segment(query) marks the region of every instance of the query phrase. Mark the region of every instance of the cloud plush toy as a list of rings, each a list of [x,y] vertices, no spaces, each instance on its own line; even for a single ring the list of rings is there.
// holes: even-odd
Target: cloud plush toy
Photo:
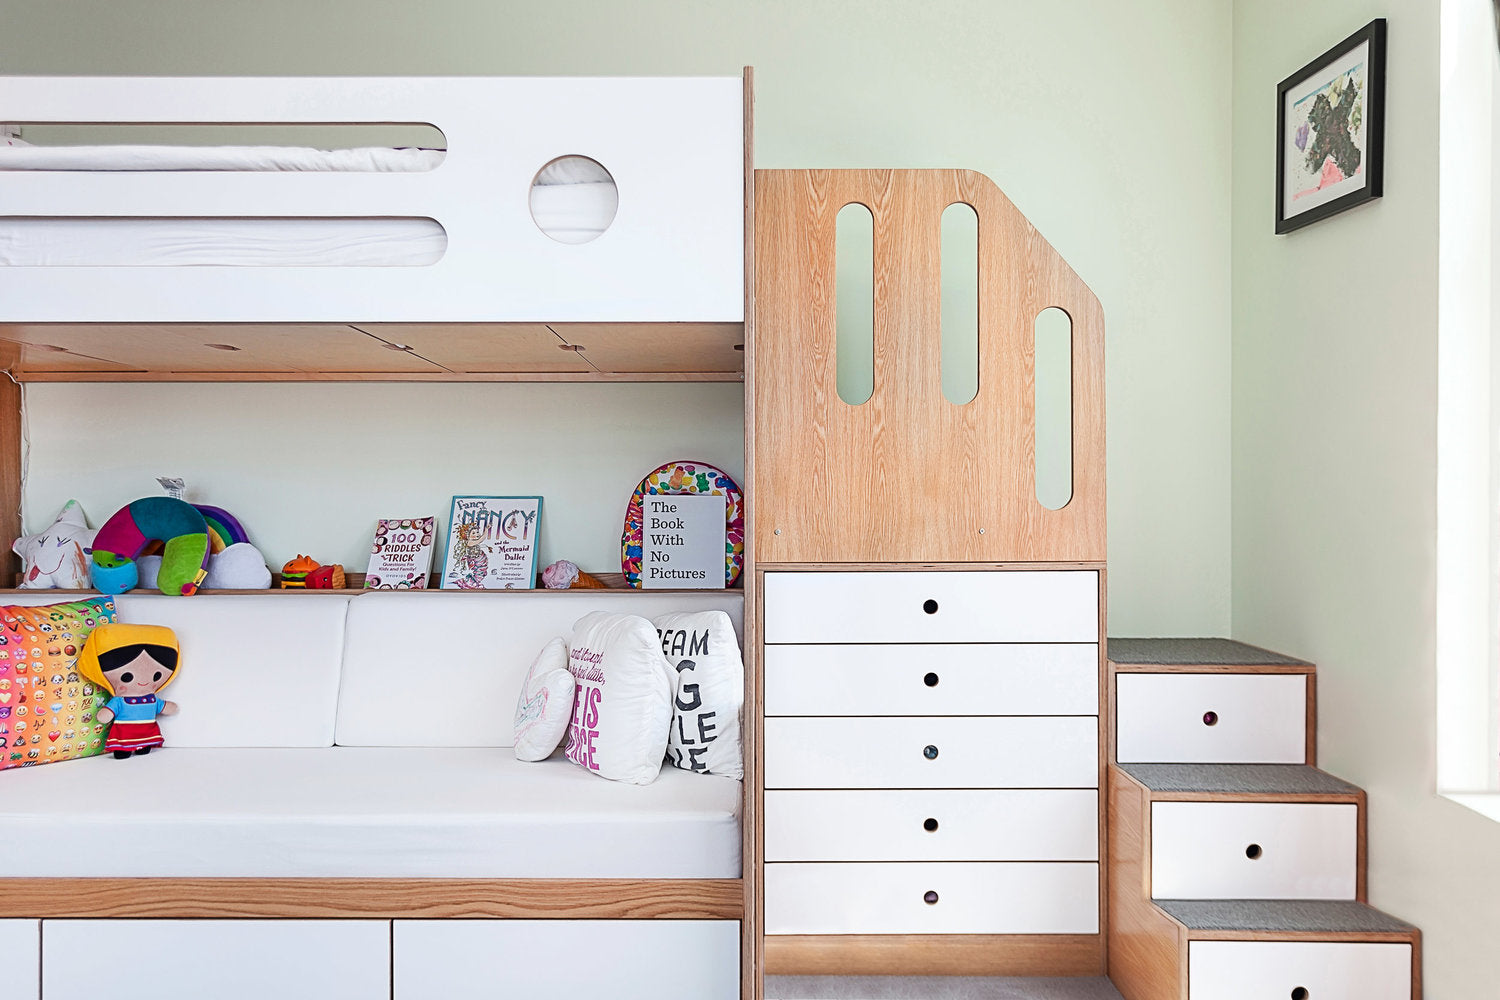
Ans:
[[[87,589],[90,585],[89,556],[96,531],[88,529],[82,509],[76,500],[69,500],[51,524],[40,533],[16,539],[12,547],[23,563],[22,589]]]

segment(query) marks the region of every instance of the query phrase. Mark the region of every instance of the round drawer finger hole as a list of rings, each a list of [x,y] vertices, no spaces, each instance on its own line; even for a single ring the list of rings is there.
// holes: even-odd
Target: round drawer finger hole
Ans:
[[[1292,990],[1290,996],[1292,1000],[1309,1000],[1310,993],[1305,987],[1299,986]]]
[[[928,745],[924,748],[923,753],[924,757],[929,760],[934,760],[938,758],[939,754],[939,749],[934,745]]]
[[[929,615],[934,614],[938,611],[939,607],[938,602],[932,599],[926,599],[922,606],[924,612]]]
[[[1263,853],[1261,845],[1253,843],[1248,845],[1245,851],[1246,857],[1252,860],[1258,860],[1262,857]]]
[[[925,893],[923,898],[925,903],[929,905],[933,905],[937,904],[939,900],[939,896],[937,892],[929,890]]]
[[[1206,711],[1202,718],[1203,724],[1210,727],[1215,726],[1219,720],[1219,716],[1217,712],[1211,711]]]
[[[934,672],[929,672],[924,675],[923,681],[925,685],[929,687],[936,687],[939,683],[939,675]]]
[[[939,822],[934,818],[929,817],[923,821],[923,828],[928,832],[936,832],[939,828]]]

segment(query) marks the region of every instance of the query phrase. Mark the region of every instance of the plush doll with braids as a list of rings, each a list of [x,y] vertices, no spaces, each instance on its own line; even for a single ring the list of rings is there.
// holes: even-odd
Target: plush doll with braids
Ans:
[[[104,624],[94,629],[87,638],[77,660],[79,672],[111,695],[110,699],[95,715],[100,723],[111,724],[105,748],[118,759],[145,754],[165,743],[157,722],[158,716],[176,714],[177,704],[159,698],[157,694],[176,677],[180,662],[180,649],[175,635],[170,628],[150,625]]]

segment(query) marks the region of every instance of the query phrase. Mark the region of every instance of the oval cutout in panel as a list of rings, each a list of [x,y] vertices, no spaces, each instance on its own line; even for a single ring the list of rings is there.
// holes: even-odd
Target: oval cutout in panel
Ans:
[[[610,172],[598,161],[583,155],[571,154],[558,157],[545,164],[534,177],[529,191],[529,207],[534,222],[539,230],[556,242],[572,245],[588,243],[602,236],[615,219],[619,202],[618,189]]]
[[[869,207],[857,202],[845,205],[836,216],[835,292],[836,348],[835,353],[837,394],[845,404],[862,405],[872,397],[874,388],[874,250],[873,217]]]
[[[966,203],[958,202],[947,206],[941,217],[941,385],[944,398],[956,405],[968,404],[977,396],[979,385],[979,221],[975,209]]]
[[[1041,505],[1050,510],[1059,510],[1069,503],[1073,494],[1073,474],[1072,325],[1071,318],[1063,309],[1052,307],[1042,311],[1036,319],[1034,330],[1034,406],[1035,436],[1034,466],[1036,498]]]

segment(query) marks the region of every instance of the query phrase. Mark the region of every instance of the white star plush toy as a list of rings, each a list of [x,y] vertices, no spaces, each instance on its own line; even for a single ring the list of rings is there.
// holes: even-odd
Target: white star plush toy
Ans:
[[[52,523],[40,533],[17,539],[11,548],[23,561],[22,589],[86,589],[90,588],[89,557],[96,530],[88,528],[82,509],[76,500],[69,500]]]

